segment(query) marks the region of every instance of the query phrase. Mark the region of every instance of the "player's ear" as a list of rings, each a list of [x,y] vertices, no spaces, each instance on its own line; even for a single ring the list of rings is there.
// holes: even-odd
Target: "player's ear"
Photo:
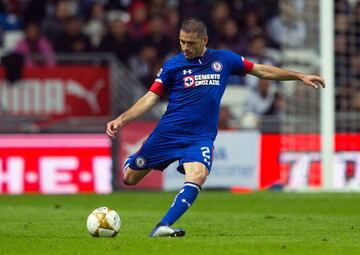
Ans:
[[[205,36],[203,39],[204,45],[207,45],[208,41],[208,36]]]

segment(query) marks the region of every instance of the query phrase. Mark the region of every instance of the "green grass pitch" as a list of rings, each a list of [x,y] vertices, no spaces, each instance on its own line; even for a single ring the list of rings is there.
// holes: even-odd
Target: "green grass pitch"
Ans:
[[[154,239],[146,237],[166,211],[176,193],[158,192],[120,192],[109,195],[89,195],[47,196],[30,195],[24,196],[0,196],[0,254],[158,254],[185,255],[198,254],[242,254],[246,255],[259,254],[265,255],[292,254],[300,255],[315,254],[323,255],[360,254],[360,194],[350,193],[282,193],[260,192],[239,195],[226,192],[203,191],[194,205],[174,226],[186,228],[186,236],[182,238],[160,238]],[[115,238],[93,238],[86,232],[86,218],[93,209],[101,206],[107,206],[113,208],[121,215],[122,225],[119,235]]]

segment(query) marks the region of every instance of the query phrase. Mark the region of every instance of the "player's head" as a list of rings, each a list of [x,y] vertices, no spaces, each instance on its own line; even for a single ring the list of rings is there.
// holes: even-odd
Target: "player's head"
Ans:
[[[186,59],[191,59],[202,56],[205,50],[205,47],[208,42],[207,29],[205,24],[201,20],[194,18],[189,18],[184,21],[181,26],[179,39],[182,52],[183,52]]]

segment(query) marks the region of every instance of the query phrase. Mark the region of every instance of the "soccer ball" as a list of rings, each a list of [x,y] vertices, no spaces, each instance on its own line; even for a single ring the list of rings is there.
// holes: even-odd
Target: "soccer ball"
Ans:
[[[118,233],[120,229],[121,225],[121,222],[119,214],[114,210],[111,209],[107,207],[101,207],[96,209],[88,216],[87,221],[87,229],[90,234],[91,235],[95,237],[115,237]]]

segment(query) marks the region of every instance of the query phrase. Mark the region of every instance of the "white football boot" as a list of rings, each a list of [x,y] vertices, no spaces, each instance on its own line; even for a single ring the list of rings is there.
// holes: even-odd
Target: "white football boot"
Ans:
[[[185,230],[183,229],[174,229],[169,226],[165,225],[157,225],[150,234],[149,237],[181,237],[185,235]]]

